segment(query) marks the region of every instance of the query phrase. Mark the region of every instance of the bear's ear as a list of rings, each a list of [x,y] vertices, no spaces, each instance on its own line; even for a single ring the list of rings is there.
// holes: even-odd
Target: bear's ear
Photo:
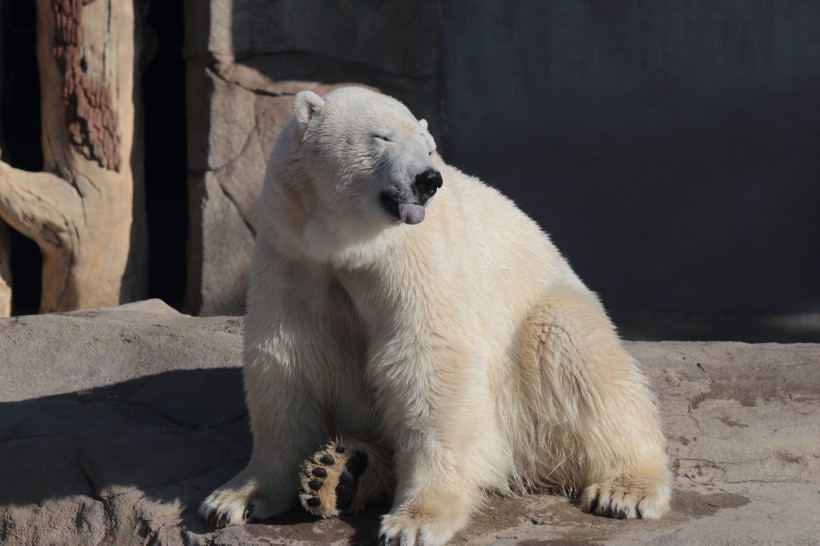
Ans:
[[[325,101],[315,93],[308,90],[298,92],[294,99],[294,114],[299,125],[303,127],[307,125],[311,118],[323,108]]]
[[[425,131],[428,129],[428,123],[426,119],[422,119],[419,121],[419,125],[422,130]]]

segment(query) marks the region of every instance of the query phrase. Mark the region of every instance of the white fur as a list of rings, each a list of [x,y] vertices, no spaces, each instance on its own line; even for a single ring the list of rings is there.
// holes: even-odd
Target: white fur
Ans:
[[[253,257],[245,338],[245,383],[254,441],[249,467],[203,502],[201,512],[233,524],[245,521],[244,506],[253,503],[252,517],[261,518],[287,510],[295,503],[299,462],[332,436],[376,435],[393,447],[396,488],[393,510],[383,518],[382,535],[406,543],[443,544],[470,519],[488,489],[503,492],[554,485],[581,499],[582,508],[636,517],[658,517],[668,509],[670,476],[655,401],[633,359],[624,350],[597,297],[584,286],[539,227],[497,191],[441,162],[425,123],[417,121],[403,105],[388,97],[358,88],[341,88],[321,98],[307,91],[296,96],[294,117],[281,134],[271,158],[262,199],[259,234]],[[442,173],[443,186],[428,205],[424,222],[407,226],[389,215],[379,202],[379,194],[389,188],[407,188],[417,173],[434,166]]]

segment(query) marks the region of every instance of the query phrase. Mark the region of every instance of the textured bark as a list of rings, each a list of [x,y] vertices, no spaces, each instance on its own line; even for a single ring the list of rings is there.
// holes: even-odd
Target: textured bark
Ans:
[[[135,133],[137,110],[134,0],[37,0],[37,52],[41,84],[42,134],[45,172],[33,173],[22,171],[0,162],[0,216],[14,228],[37,243],[43,256],[41,312],[61,311],[87,307],[113,305],[143,296],[145,288],[145,226],[141,186],[141,148],[133,148],[139,137]]]
[[[87,73],[89,69],[88,60],[84,55],[82,50],[84,34],[82,20],[82,5],[90,4],[92,0],[52,0],[54,13],[55,27],[53,52],[63,79],[62,96],[65,107],[65,117],[71,143],[88,159],[96,161],[100,166],[112,170],[119,171],[121,159],[119,151],[120,138],[117,129],[118,121],[113,108],[110,92],[105,82]],[[100,24],[99,20],[89,24]]]

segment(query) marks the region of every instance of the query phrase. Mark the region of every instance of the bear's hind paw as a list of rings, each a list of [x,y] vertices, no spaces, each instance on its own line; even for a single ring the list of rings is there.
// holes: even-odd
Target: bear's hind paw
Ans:
[[[301,486],[299,493],[300,502],[307,511],[325,518],[336,516],[341,512],[350,510],[354,505],[359,479],[368,466],[368,457],[366,453],[331,441],[327,446],[313,455],[304,462],[300,476]]]

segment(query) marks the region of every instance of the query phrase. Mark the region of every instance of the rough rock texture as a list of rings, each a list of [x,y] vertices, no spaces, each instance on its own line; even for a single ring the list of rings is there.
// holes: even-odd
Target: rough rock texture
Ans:
[[[154,300],[122,307],[0,320],[0,523],[0,544],[162,544],[167,545],[372,544],[384,505],[341,520],[319,520],[299,511],[247,526],[212,531],[194,513],[201,499],[242,467],[251,450],[240,373],[241,318],[189,318]],[[615,521],[583,514],[565,498],[543,494],[504,499],[495,498],[453,544],[818,544],[820,481],[820,345],[751,345],[736,343],[629,343],[630,350],[641,360],[659,394],[676,478],[672,514],[659,521]]]
[[[438,0],[365,2],[350,0],[330,3],[299,0],[185,1],[187,80],[189,191],[189,229],[187,309],[199,315],[242,314],[250,253],[255,233],[257,209],[267,158],[277,135],[292,113],[292,96],[300,90],[311,89],[322,95],[339,85],[354,83],[380,89],[406,102],[417,115],[428,118],[434,134],[442,128],[437,86],[441,16]]]

